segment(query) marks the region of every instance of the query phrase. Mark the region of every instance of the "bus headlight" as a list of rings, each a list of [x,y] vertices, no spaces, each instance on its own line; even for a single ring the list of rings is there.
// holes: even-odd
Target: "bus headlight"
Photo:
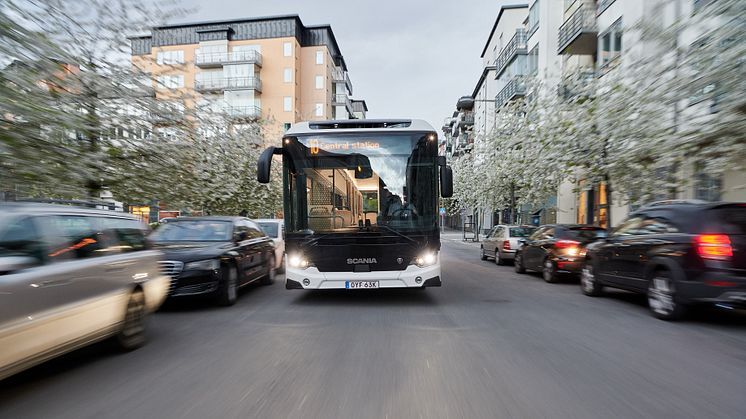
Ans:
[[[428,251],[421,254],[414,259],[415,265],[421,268],[435,264],[437,260],[437,252]]]
[[[288,257],[288,264],[293,268],[305,269],[312,265],[305,257],[301,255],[295,254]]]

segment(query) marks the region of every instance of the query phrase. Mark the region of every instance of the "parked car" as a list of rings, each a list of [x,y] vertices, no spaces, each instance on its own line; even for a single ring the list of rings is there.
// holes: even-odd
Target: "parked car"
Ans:
[[[585,295],[599,296],[605,286],[646,294],[651,312],[658,318],[670,320],[681,318],[690,304],[713,303],[733,307],[746,305],[746,203],[710,203],[690,201],[667,201],[650,205],[633,213],[604,240],[589,246],[581,279],[581,289]]]
[[[519,239],[523,239],[528,237],[538,228],[534,226],[499,225],[491,229],[482,243],[481,248],[481,259],[486,260],[492,257],[497,265],[503,265],[505,262],[514,260],[515,253],[519,246]]]
[[[278,272],[285,273],[285,252],[284,229],[284,219],[257,219],[254,220],[273,241],[275,246],[275,252],[276,268]]]
[[[543,279],[547,282],[551,283],[558,282],[560,274],[576,274],[581,272],[585,258],[585,248],[588,244],[606,236],[606,230],[600,227],[589,225],[567,224],[543,225],[531,234],[528,238],[519,240],[520,245],[515,255],[515,271],[521,273],[530,270],[542,272]]]
[[[252,282],[259,281],[266,285],[272,284],[275,277],[275,254],[272,239],[266,235],[256,223],[244,217],[210,216],[206,217],[180,217],[163,225],[149,236],[156,248],[164,251],[164,260],[160,262],[162,272],[172,278],[168,298],[188,296],[212,296],[219,305],[229,306],[236,302],[239,288]]]
[[[145,317],[160,306],[167,294],[169,278],[160,274],[158,264],[160,252],[152,250],[146,239],[147,226],[128,215],[109,211],[53,205],[15,203],[0,205],[0,379],[90,343],[111,337],[125,350],[135,349],[145,342]]]

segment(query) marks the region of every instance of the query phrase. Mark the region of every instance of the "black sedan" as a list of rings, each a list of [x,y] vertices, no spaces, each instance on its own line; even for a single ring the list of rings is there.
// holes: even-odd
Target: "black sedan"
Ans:
[[[666,201],[650,205],[634,213],[604,240],[588,246],[586,265],[581,276],[581,289],[585,295],[599,296],[605,286],[646,294],[652,315],[662,319],[672,320],[682,317],[689,305],[706,303],[719,305],[727,308],[746,307],[746,203],[710,203],[694,201]]]
[[[527,238],[519,240],[520,244],[515,256],[515,271],[519,273],[525,273],[527,269],[542,272],[545,281],[551,283],[558,282],[560,274],[579,274],[583,266],[586,245],[606,235],[606,230],[600,227],[589,225],[565,224],[543,225]]]
[[[255,281],[268,285],[274,281],[275,273],[274,243],[253,221],[242,217],[209,217],[180,217],[162,226],[149,236],[155,247],[165,253],[160,263],[162,272],[172,278],[168,298],[201,295],[213,297],[218,304],[227,306],[235,303],[239,288]]]

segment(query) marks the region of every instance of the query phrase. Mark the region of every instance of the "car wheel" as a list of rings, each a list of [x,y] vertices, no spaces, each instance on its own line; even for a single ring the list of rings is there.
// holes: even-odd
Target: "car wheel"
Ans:
[[[523,264],[523,257],[521,252],[516,252],[516,254],[514,260],[514,269],[516,273],[518,273],[522,274],[526,272],[526,270]]]
[[[598,296],[602,294],[603,290],[603,286],[598,280],[594,272],[594,268],[591,262],[589,260],[583,268],[581,274],[580,283],[583,294],[590,296]]]
[[[481,260],[487,260],[487,255],[486,257],[485,251],[483,247],[480,248],[481,252]]]
[[[237,300],[238,288],[238,280],[237,269],[235,265],[230,264],[223,267],[223,277],[220,285],[218,291],[217,301],[220,306],[231,306],[235,304]]]
[[[496,249],[495,252],[495,264],[498,265],[505,265],[505,263],[504,259],[502,259],[500,255],[500,251]]]
[[[548,258],[544,261],[542,272],[543,279],[548,283],[555,283],[559,281],[558,275],[556,271],[556,266],[553,261]]]
[[[146,342],[145,329],[145,324],[147,313],[144,295],[141,290],[136,290],[130,294],[127,304],[122,328],[116,336],[116,342],[121,349],[128,351],[136,349],[142,346]]]
[[[269,258],[267,265],[267,272],[263,278],[261,282],[262,285],[270,285],[274,282],[276,274],[275,263],[275,258],[272,254]]]
[[[685,312],[685,306],[678,301],[674,284],[670,274],[666,271],[657,271],[649,281],[648,290],[648,301],[651,312],[655,317],[665,320],[676,320],[682,318]]]

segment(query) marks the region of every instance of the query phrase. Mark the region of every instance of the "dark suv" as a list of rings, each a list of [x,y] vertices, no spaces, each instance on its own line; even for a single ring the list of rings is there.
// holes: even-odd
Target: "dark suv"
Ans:
[[[558,282],[560,274],[576,274],[580,272],[584,263],[585,247],[590,243],[606,236],[606,230],[600,227],[591,225],[565,224],[543,225],[531,234],[528,238],[519,240],[520,245],[516,253],[514,265],[516,273],[524,273],[527,269],[541,272],[545,281],[551,283]]]
[[[680,318],[688,305],[698,303],[715,303],[730,307],[743,306],[746,301],[746,203],[708,203],[697,201],[669,201],[652,204],[636,211],[604,240],[588,246],[585,265],[581,278],[581,287],[584,295],[598,296],[606,286],[647,294],[651,312],[656,317],[668,320]]]

